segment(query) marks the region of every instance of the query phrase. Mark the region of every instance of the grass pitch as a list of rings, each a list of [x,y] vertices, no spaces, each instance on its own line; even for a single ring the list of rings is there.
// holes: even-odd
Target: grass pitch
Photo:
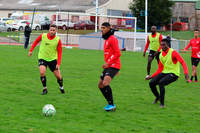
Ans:
[[[104,63],[103,56],[103,51],[83,50],[73,50],[63,49],[63,57],[61,65],[61,70],[64,80],[64,85],[66,92],[65,96],[59,92],[58,85],[55,78],[48,68],[47,73],[47,86],[49,91],[48,95],[42,96],[40,94],[42,90],[38,68],[37,58],[38,48],[35,49],[32,57],[27,57],[28,51],[19,46],[0,46],[0,58],[1,60],[0,71],[0,133],[200,133],[200,123],[200,83],[195,83],[187,84],[184,79],[183,70],[181,76],[177,81],[166,87],[166,95],[165,100],[166,108],[160,110],[159,105],[152,105],[154,98],[149,88],[148,81],[143,80],[146,75],[146,68],[147,58],[143,58],[141,53],[123,52],[121,57],[122,67],[120,75],[115,77],[111,84],[113,89],[114,101],[117,106],[116,112],[105,112],[103,109],[106,103],[102,95],[97,87],[99,77],[102,71],[101,65]],[[42,113],[42,107],[46,104],[53,104],[57,111],[55,117],[44,117]],[[187,63],[191,74],[190,54],[182,54]],[[158,68],[155,60],[152,67],[152,74]]]

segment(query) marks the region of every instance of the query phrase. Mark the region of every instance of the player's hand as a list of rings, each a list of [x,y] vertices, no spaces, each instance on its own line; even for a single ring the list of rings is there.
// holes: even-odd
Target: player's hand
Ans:
[[[108,69],[109,65],[110,64],[107,63],[103,64],[102,68],[106,69],[107,67]]]
[[[185,74],[185,78],[187,82],[189,79],[189,75],[187,74]]]
[[[153,78],[152,77],[151,75],[147,75],[145,78],[145,80],[149,80]]]
[[[143,57],[147,56],[146,55],[145,51],[143,54]]]
[[[29,51],[28,56],[32,56],[32,52],[30,52]]]

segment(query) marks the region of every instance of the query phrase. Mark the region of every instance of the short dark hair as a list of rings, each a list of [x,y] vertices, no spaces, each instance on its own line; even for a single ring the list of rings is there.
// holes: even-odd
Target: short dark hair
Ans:
[[[49,28],[53,27],[57,29],[57,26],[54,24],[53,24],[49,26],[51,27]]]
[[[197,28],[193,31],[199,31],[199,29]]]
[[[169,47],[170,47],[170,43],[169,39],[165,38],[160,41],[162,42],[166,42]]]
[[[107,27],[111,27],[110,23],[109,22],[105,22],[101,25]]]

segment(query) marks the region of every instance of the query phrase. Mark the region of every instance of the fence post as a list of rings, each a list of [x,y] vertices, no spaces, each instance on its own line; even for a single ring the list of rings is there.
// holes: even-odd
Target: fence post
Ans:
[[[100,39],[99,43],[100,42],[99,46],[99,50],[101,50],[101,48],[102,38],[100,36],[99,40]]]
[[[126,48],[125,47],[125,38],[123,38],[122,41],[122,49]]]

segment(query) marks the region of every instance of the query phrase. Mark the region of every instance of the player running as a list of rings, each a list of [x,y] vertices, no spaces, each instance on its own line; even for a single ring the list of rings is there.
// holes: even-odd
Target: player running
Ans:
[[[59,83],[61,93],[65,93],[63,86],[63,79],[60,72],[60,68],[62,53],[62,46],[60,38],[57,36],[56,35],[57,30],[56,25],[51,25],[49,31],[50,32],[46,34],[46,33],[41,34],[34,42],[28,54],[28,56],[32,56],[32,53],[37,44],[41,41],[39,50],[38,57],[39,63],[40,77],[43,87],[42,95],[44,95],[48,93],[46,83],[46,77],[45,75],[47,67],[47,65],[54,74],[57,79],[58,85]]]
[[[158,63],[159,63],[159,59],[160,49],[161,49],[160,44],[162,39],[162,35],[159,33],[155,31],[157,30],[156,26],[152,26],[151,29],[151,33],[152,31],[151,35],[148,36],[146,45],[144,51],[143,56],[145,57],[147,49],[148,49],[148,48],[150,44],[150,51],[148,56],[147,71],[147,76],[150,75],[151,65],[151,64],[155,56],[156,58]]]
[[[152,92],[155,96],[154,104],[156,104],[159,100],[160,102],[160,107],[163,108],[164,108],[165,87],[165,86],[177,80],[180,75],[180,62],[184,70],[185,78],[187,80],[189,79],[188,70],[187,66],[185,62],[178,52],[177,52],[171,48],[169,48],[169,40],[167,39],[163,39],[161,42],[162,53],[160,54],[159,59],[160,59],[158,68],[156,72],[151,76],[150,75],[146,77],[146,80],[152,79],[149,84],[150,87]],[[160,95],[157,90],[156,85],[159,85],[160,91]]]
[[[200,59],[200,43],[199,32],[200,31],[196,30],[194,32],[194,38],[190,40],[189,44],[184,48],[185,52],[190,46],[191,48],[191,52],[192,50],[191,54],[192,70],[192,75],[189,81],[188,79],[189,84],[190,83],[193,81],[193,77],[195,77],[195,82],[198,82],[197,75],[197,67],[199,63]]]
[[[120,59],[121,53],[119,47],[117,38],[114,36],[114,32],[115,31],[111,30],[111,26],[108,22],[104,22],[101,27],[102,32],[102,36],[105,40],[104,47],[104,56],[105,64],[101,65],[104,70],[101,75],[100,78],[98,86],[108,103],[104,108],[107,111],[113,111],[116,109],[116,105],[114,105],[112,93],[112,90],[110,86],[110,82],[119,71],[121,67]]]

